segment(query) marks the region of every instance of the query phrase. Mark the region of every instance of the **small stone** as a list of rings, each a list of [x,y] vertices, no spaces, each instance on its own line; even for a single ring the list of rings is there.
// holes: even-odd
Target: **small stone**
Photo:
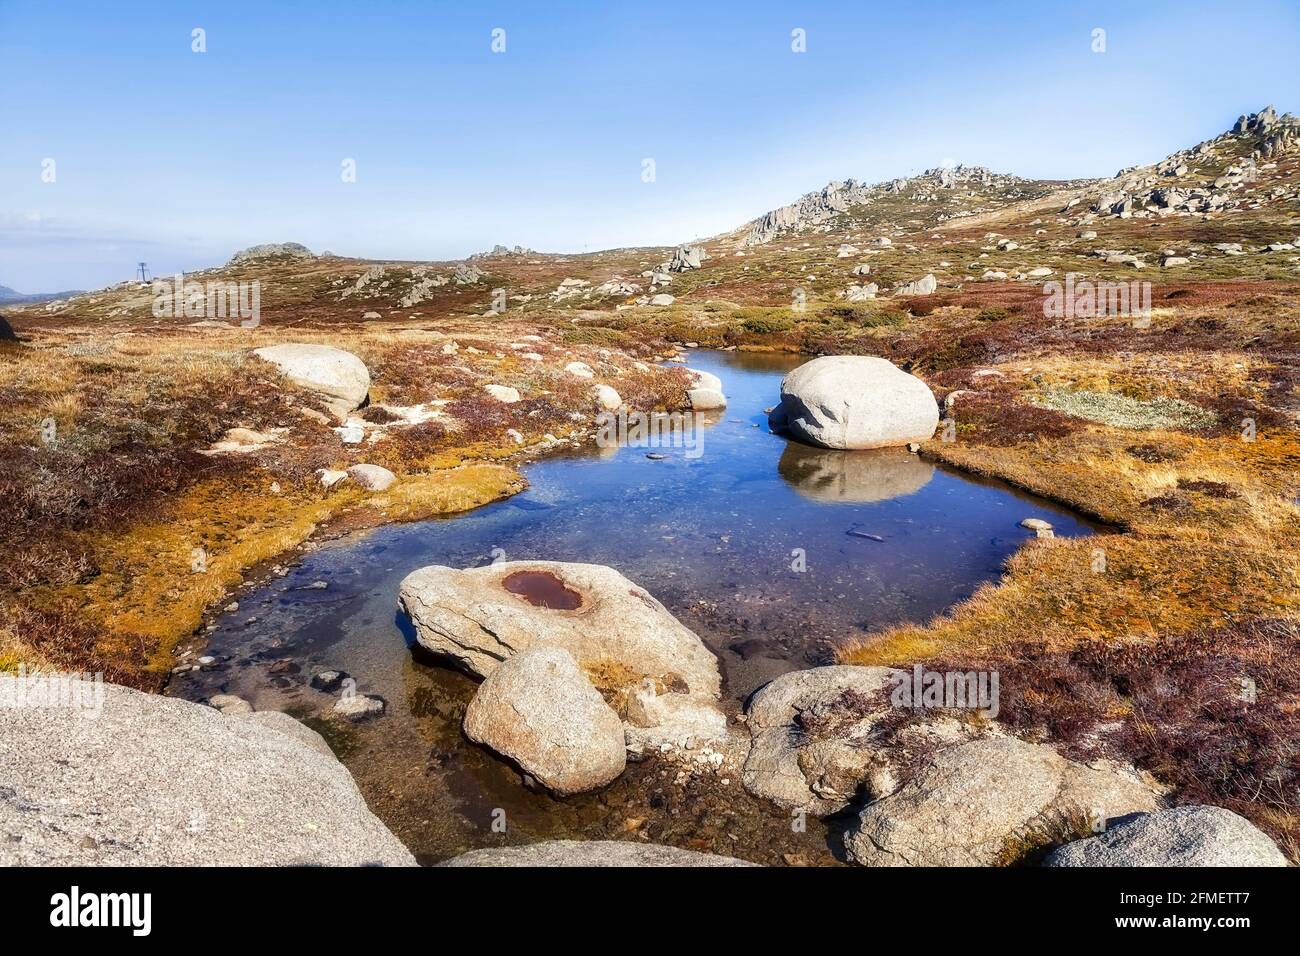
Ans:
[[[386,707],[385,701],[380,697],[355,694],[340,698],[334,706],[331,712],[332,716],[345,718],[357,722],[363,721],[381,715]]]
[[[329,693],[336,691],[349,676],[345,672],[337,670],[327,670],[318,672],[310,678],[310,686],[318,690]]]
[[[218,694],[209,699],[208,704],[224,714],[244,714],[253,712],[253,707],[244,699],[234,695],[226,694]]]
[[[502,403],[509,404],[517,403],[521,400],[521,396],[518,390],[512,387],[495,384],[489,384],[484,386],[484,390],[491,396]]]

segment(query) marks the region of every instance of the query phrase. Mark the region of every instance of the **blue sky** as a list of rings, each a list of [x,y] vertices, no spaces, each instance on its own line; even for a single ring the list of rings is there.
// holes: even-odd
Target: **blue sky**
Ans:
[[[724,231],[833,179],[881,180],[956,160],[1029,176],[1101,176],[1221,133],[1241,113],[1274,103],[1280,111],[1300,112],[1300,2],[1171,3],[763,2],[661,5],[627,2],[132,3],[0,1],[0,283],[26,292],[98,286],[130,276],[140,258],[161,274],[223,262],[235,249],[260,241],[301,241],[314,249],[377,258],[458,258],[501,241],[554,252],[671,243]],[[791,30],[806,30],[807,53],[791,52]],[[207,53],[191,52],[195,27],[206,30]],[[1106,30],[1106,53],[1091,52],[1093,29]],[[491,52],[491,31],[505,29],[506,52]],[[342,161],[356,160],[356,183],[342,182]],[[55,182],[41,182],[43,160],[55,160]],[[655,182],[641,178],[646,158],[655,160]]]

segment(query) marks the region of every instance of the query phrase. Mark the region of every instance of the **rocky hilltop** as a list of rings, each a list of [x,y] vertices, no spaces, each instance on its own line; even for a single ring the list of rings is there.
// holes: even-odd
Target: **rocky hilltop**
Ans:
[[[944,206],[926,219],[934,225],[1010,207],[1016,203],[1062,192],[1064,211],[1081,206],[1092,212],[1120,217],[1207,213],[1237,208],[1244,184],[1257,181],[1264,167],[1293,152],[1300,137],[1300,120],[1288,113],[1280,116],[1271,105],[1258,112],[1242,115],[1232,129],[1213,139],[1175,153],[1155,164],[1125,168],[1109,179],[1057,181],[1029,180],[980,167],[956,166],[930,169],[919,175],[870,185],[851,179],[830,183],[790,204],[767,212],[739,229],[741,247],[761,245],[783,236],[836,232],[864,219],[864,208],[891,197],[906,196],[914,214],[925,216],[924,204],[940,203]]]
[[[938,214],[937,221],[983,212],[1021,199],[1032,198],[1042,193],[1041,185],[1015,176],[995,173],[985,168],[959,165],[927,170],[919,176],[895,179],[869,186],[852,179],[830,183],[821,190],[809,193],[792,204],[770,211],[752,222],[744,233],[742,246],[762,245],[784,234],[812,231],[831,232],[833,220],[860,207],[867,206],[885,197],[907,194],[911,202],[922,203],[934,201],[941,190],[952,191],[966,201],[968,208]]]

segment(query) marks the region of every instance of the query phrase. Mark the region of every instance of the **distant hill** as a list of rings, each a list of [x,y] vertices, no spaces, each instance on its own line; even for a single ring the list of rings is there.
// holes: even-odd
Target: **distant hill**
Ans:
[[[0,285],[0,305],[27,303],[36,303],[69,297],[75,295],[80,294],[81,290],[71,290],[52,293],[45,293],[25,294],[6,286]]]

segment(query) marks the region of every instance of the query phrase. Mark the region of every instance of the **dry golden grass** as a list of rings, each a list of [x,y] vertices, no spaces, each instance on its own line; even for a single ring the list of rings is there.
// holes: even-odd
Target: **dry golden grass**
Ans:
[[[1090,640],[1142,640],[1249,616],[1283,616],[1300,613],[1300,557],[1294,543],[1300,531],[1300,444],[1292,434],[1265,434],[1252,444],[1232,437],[1208,439],[1177,433],[1143,433],[1140,438],[1178,455],[1177,461],[1148,465],[1125,452],[1140,437],[1097,427],[1055,441],[993,448],[964,441],[927,443],[925,452],[963,469],[1008,481],[1125,529],[1124,533],[1081,539],[1033,540],[1009,561],[1003,581],[980,589],[970,600],[928,625],[896,628],[857,642],[839,655],[845,662],[894,664],[959,650],[981,651],[1040,641],[1059,648]],[[1188,511],[1172,513],[1143,504],[1177,487],[1179,480],[1220,482],[1238,495],[1230,499],[1186,492]],[[1097,549],[1104,551],[1104,571],[1094,571]]]
[[[5,346],[0,359],[0,459],[5,461],[0,582],[0,664],[102,669],[127,682],[153,687],[169,669],[174,645],[198,627],[205,609],[223,598],[248,569],[294,548],[327,522],[352,527],[411,520],[473,508],[522,489],[524,482],[507,462],[548,433],[562,438],[584,425],[570,413],[591,413],[590,385],[562,371],[565,361],[583,359],[634,401],[653,407],[684,400],[680,371],[639,372],[628,354],[544,341],[529,345],[547,356],[542,363],[519,360],[510,344],[537,328],[502,322],[488,329],[474,322],[430,330],[381,323],[321,328],[274,325],[257,330],[138,326],[74,327],[30,333],[22,346]],[[250,354],[251,348],[282,340],[340,346],[359,355],[372,370],[372,400],[407,404],[438,399],[447,403],[447,416],[419,429],[396,429],[380,444],[349,449],[324,425],[302,416],[317,401]],[[317,467],[344,467],[363,459],[385,465],[398,475],[397,483],[383,493],[368,494],[350,483],[325,493],[312,476]],[[288,429],[288,440],[256,455],[196,455],[234,426]],[[528,399],[506,407],[485,396],[483,383],[517,384]],[[452,334],[479,351],[442,354]],[[40,428],[47,417],[56,421],[57,440],[44,444]],[[521,446],[507,434],[512,427],[525,438]]]

